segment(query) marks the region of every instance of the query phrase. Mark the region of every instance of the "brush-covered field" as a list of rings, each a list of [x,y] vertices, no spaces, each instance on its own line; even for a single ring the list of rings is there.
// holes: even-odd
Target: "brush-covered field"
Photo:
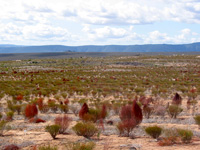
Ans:
[[[42,150],[129,150],[135,149],[146,150],[157,150],[162,149],[167,150],[176,149],[185,150],[200,149],[200,56],[196,55],[136,55],[124,56],[116,55],[114,56],[108,55],[95,57],[90,56],[48,59],[40,57],[40,59],[29,59],[6,61],[0,61],[0,149],[5,150],[11,149]]]

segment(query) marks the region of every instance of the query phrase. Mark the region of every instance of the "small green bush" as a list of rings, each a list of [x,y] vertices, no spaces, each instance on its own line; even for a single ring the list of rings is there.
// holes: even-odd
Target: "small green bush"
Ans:
[[[12,120],[14,115],[14,112],[12,111],[10,111],[6,113],[7,117],[7,120]]]
[[[191,140],[193,136],[193,132],[189,130],[181,129],[177,129],[178,133],[181,138],[181,141],[184,143],[190,143]]]
[[[55,139],[57,134],[59,133],[60,127],[61,126],[54,124],[56,125],[52,125],[48,126],[50,125],[46,126],[45,130],[48,132],[49,132],[53,139]]]
[[[2,120],[1,122],[0,120],[0,136],[3,136],[4,132],[10,130],[11,128],[11,126],[7,125],[7,121]]]
[[[85,138],[89,138],[93,136],[94,134],[98,132],[98,130],[94,124],[90,122],[79,122],[71,129],[79,136],[84,136]]]
[[[95,143],[93,142],[89,142],[87,143],[70,143],[67,145],[66,146],[67,150],[93,150],[95,147]]]
[[[41,146],[37,149],[42,150],[57,150],[59,149],[55,146],[56,147],[52,147],[49,145],[47,146]]]
[[[177,105],[170,105],[168,109],[167,110],[168,113],[170,117],[176,119],[177,115],[178,115],[184,110],[182,108]]]
[[[196,115],[194,118],[194,119],[196,123],[199,127],[200,129],[200,115]]]
[[[153,138],[156,139],[160,136],[162,132],[162,128],[157,126],[150,126],[152,127],[147,127],[145,130],[145,132]]]

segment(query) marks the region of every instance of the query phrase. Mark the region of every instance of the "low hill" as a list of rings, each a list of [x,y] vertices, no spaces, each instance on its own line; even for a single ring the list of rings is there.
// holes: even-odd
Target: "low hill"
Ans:
[[[28,46],[8,45],[0,45],[0,53],[26,53],[55,52],[199,52],[200,50],[200,41],[199,43],[183,44],[176,45],[166,44],[157,44],[137,45],[109,45],[101,46],[95,45],[77,46],[73,46],[55,45],[33,46]]]

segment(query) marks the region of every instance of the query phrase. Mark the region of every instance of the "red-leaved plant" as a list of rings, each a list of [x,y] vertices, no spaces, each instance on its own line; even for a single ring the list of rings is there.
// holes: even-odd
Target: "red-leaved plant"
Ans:
[[[85,102],[79,112],[79,118],[83,119],[85,114],[86,114],[90,111],[89,110],[88,106]]]
[[[138,104],[137,103],[135,99],[133,102],[132,111],[132,115],[135,120],[135,121],[137,125],[141,123],[143,118],[142,111],[142,110]]]
[[[28,104],[25,109],[25,117],[30,119],[31,118],[35,117],[38,113],[38,110],[35,104]]]
[[[133,129],[139,124],[140,124],[143,118],[142,111],[140,107],[137,103],[135,99],[132,106],[130,105],[123,106],[121,109],[120,116],[121,121],[117,126],[118,132],[119,130],[120,135],[129,136]]]
[[[65,133],[65,132],[69,126],[70,123],[72,119],[70,118],[66,115],[60,116],[62,115],[58,116],[57,116],[54,121],[55,123],[56,124],[60,126],[59,133],[61,134]]]
[[[176,93],[172,101],[172,104],[179,105],[181,105],[182,101],[182,97],[177,93]]]

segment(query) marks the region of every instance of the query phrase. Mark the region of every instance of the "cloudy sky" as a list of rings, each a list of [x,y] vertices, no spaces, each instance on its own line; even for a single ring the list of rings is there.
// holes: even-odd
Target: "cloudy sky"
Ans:
[[[0,0],[0,44],[34,45],[56,44],[69,45],[106,45],[115,44],[122,45],[145,44],[177,44],[185,43],[200,42],[200,0]]]

